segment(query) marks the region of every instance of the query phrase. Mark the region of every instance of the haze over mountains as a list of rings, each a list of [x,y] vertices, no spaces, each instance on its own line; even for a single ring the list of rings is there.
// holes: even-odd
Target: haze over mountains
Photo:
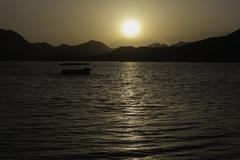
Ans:
[[[168,47],[168,45],[165,45],[167,44],[156,42],[158,43],[154,43],[147,46],[148,47],[156,48],[159,47],[159,48]]]
[[[199,41],[189,43],[181,42],[175,45],[169,46],[162,44],[158,43],[150,45],[146,47],[120,47],[116,49],[112,49],[105,44],[101,42],[97,41],[91,41],[75,46],[63,45],[56,47],[52,46],[47,43],[31,43],[26,40],[20,35],[13,31],[0,29],[0,60],[61,60],[59,61],[68,60],[76,61],[80,60],[84,61],[85,60],[97,60],[120,61],[157,61],[180,62],[240,62],[240,30],[226,36],[211,38]]]

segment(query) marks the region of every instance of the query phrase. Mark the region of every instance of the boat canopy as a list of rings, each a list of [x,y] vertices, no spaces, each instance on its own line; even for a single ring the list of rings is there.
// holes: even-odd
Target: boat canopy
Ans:
[[[89,63],[63,63],[58,65],[62,66],[87,66],[91,64]]]

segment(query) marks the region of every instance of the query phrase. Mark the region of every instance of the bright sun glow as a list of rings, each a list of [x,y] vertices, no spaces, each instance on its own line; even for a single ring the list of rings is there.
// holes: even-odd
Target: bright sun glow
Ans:
[[[122,29],[121,27],[122,31],[122,33],[125,37],[129,38],[133,38],[137,37],[140,33],[141,29],[139,22],[135,20],[127,20],[129,21],[125,21],[122,25]]]

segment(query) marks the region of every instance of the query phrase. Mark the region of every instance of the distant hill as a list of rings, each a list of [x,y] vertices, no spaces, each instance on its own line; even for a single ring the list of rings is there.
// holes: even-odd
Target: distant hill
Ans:
[[[29,57],[27,56],[30,56],[25,53],[29,53],[31,44],[26,41],[22,36],[15,32],[10,30],[6,30],[0,29],[0,59],[15,59],[21,55],[23,59]]]
[[[178,43],[171,45],[171,47],[182,47],[190,43],[188,42],[179,41]]]
[[[240,30],[239,30],[229,35],[220,37],[213,38],[209,38],[204,40],[189,43],[179,47],[167,47],[161,48],[141,47],[137,48],[127,47],[121,47],[115,50],[109,55],[105,58],[109,60],[128,61],[154,61],[177,62],[240,62]]]
[[[102,42],[95,41],[91,41],[75,46],[63,45],[56,47],[49,45],[51,44],[45,43],[30,43],[17,33],[13,31],[0,29],[0,60],[80,60],[89,57],[91,57],[110,52],[113,50]]]
[[[101,42],[97,41],[94,41],[92,40],[87,42],[76,46],[62,45],[56,48],[58,54],[61,55],[60,59],[65,60],[65,59],[70,60],[81,59],[85,59],[87,58],[96,56],[111,52],[113,50],[105,44]]]
[[[22,36],[15,32],[10,30],[6,30],[0,29],[0,42],[1,46],[0,44],[1,50],[2,48],[11,49],[12,47],[23,48],[29,46],[29,44]]]
[[[152,61],[175,62],[240,62],[240,29],[226,36],[210,38],[203,40],[189,43],[181,42],[175,45],[171,46],[166,46],[163,44],[158,43],[145,47],[139,47],[137,48],[129,46],[130,47],[120,47],[114,50],[109,47],[103,43],[98,41],[90,41],[79,45],[73,46],[63,44],[57,47],[52,46],[47,43],[30,43],[24,39],[21,35],[13,31],[0,29],[0,60],[72,60],[76,61],[81,60],[90,60],[113,61]]]
[[[156,48],[168,47],[168,45],[167,45],[163,43],[163,44],[158,42],[156,43],[154,43],[147,46],[147,47]]]

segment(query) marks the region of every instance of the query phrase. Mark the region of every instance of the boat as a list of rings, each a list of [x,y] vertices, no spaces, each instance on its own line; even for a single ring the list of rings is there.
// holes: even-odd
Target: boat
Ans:
[[[63,63],[58,65],[62,66],[61,74],[64,75],[89,75],[91,72],[90,63]]]

